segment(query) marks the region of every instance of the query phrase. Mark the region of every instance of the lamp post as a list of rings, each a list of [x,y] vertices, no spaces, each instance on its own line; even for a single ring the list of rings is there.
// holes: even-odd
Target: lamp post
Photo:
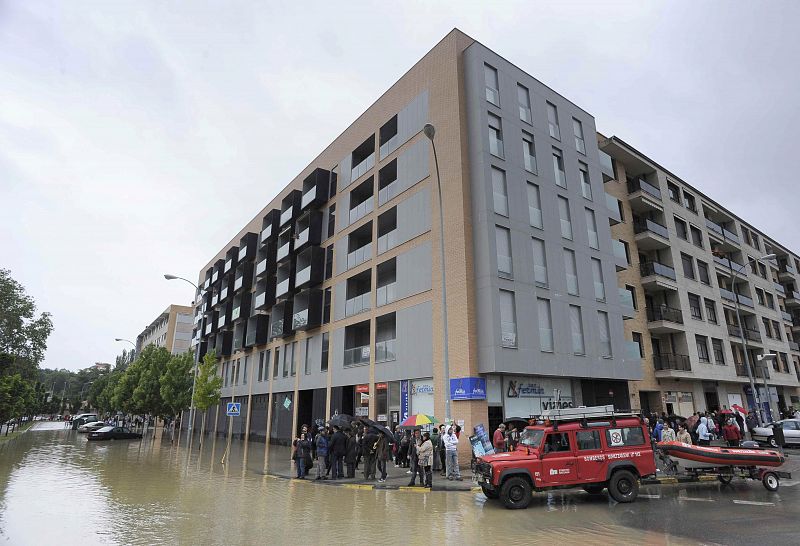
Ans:
[[[758,356],[758,360],[764,364],[765,371],[763,372],[764,385],[767,395],[767,401],[769,409],[770,415],[772,411],[772,405],[773,401],[769,387],[767,382],[767,378],[768,364],[777,360],[777,353],[766,353]]]
[[[444,237],[443,200],[437,153],[434,139],[435,135],[435,128],[432,124],[428,123],[423,126],[423,131],[425,135],[430,141],[432,146],[435,166],[438,195],[440,232],[440,239],[439,243],[440,249],[441,293],[441,303],[443,327],[443,368],[444,384],[445,406],[445,421],[449,422],[451,418],[449,357],[449,347],[447,310],[446,295],[446,281]]]
[[[193,375],[192,390],[190,402],[190,408],[189,423],[186,431],[190,434],[192,433],[195,415],[195,403],[194,398],[196,385],[197,371],[197,351],[195,355],[193,367]],[[205,295],[205,290],[199,288],[195,283],[184,278],[169,274],[164,274],[164,278],[167,280],[182,280],[193,286],[201,298]]]
[[[125,342],[129,343],[133,346],[134,350],[130,353],[134,356],[135,359],[136,351],[136,344],[133,342],[127,339],[121,338],[115,338],[115,341],[120,342]]]
[[[762,413],[763,409],[755,383],[753,373],[751,369],[747,342],[746,329],[741,319],[738,295],[738,290],[736,286],[736,279],[748,266],[757,261],[773,259],[776,255],[774,253],[765,255],[759,258],[752,258],[738,268],[734,270],[731,260],[722,253],[718,251],[713,251],[712,254],[717,257],[726,258],[731,275],[737,321],[739,325],[741,338],[743,343],[744,351],[743,349],[745,365],[748,377],[753,394],[753,398],[757,408],[756,415],[759,425],[763,424]]]

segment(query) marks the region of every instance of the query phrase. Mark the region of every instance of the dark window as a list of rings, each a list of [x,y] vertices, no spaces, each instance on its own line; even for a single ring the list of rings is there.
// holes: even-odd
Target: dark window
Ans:
[[[273,374],[273,378],[277,378],[278,376],[279,370],[280,352],[280,348],[275,347],[275,351],[274,355]]]
[[[696,279],[693,266],[693,261],[692,257],[682,253],[681,258],[683,268],[683,272],[685,277],[693,280]]]
[[[698,273],[700,281],[705,284],[710,285],[710,280],[708,266],[706,263],[700,260],[697,260]]]
[[[632,338],[633,342],[637,344],[640,356],[642,359],[645,356],[643,344],[642,334],[637,332],[632,332]]]
[[[331,287],[325,289],[324,294],[323,319],[323,324],[326,324],[330,322],[331,306]]]
[[[569,433],[553,433],[547,435],[544,445],[544,451],[545,455],[549,453],[558,452],[567,452],[571,451],[569,440]]]
[[[700,297],[697,295],[689,293],[688,296],[691,313],[692,318],[702,320],[702,312],[700,302]]]
[[[333,245],[328,246],[325,251],[326,252],[325,263],[325,275],[324,277],[326,280],[332,278],[333,262],[333,249],[334,251]]]
[[[715,303],[713,300],[705,299],[705,305],[706,315],[708,322],[715,324],[719,323],[718,322]]]
[[[696,342],[698,353],[699,360],[702,362],[710,362],[708,350],[707,337],[703,336],[696,335]]]
[[[696,246],[701,247],[699,248],[704,248],[703,239],[701,231],[697,228],[691,225],[690,228],[692,239],[692,243]]]
[[[329,333],[326,332],[322,334],[322,341],[321,364],[321,371],[325,373],[328,369],[329,355]]]
[[[675,218],[675,222],[676,230],[678,237],[684,240],[688,240],[687,225],[684,221],[677,218]]]
[[[338,167],[337,165],[331,172],[330,177],[329,191],[328,198],[331,199],[336,195],[337,191],[337,175],[336,171]]]
[[[713,349],[715,363],[721,365],[725,365],[725,361],[722,340],[714,338],[712,338],[712,351]]]
[[[630,293],[633,303],[633,305],[634,309],[638,310],[638,305],[636,297],[636,292],[634,287],[629,285],[624,286],[629,293]]]
[[[598,430],[576,431],[576,439],[578,450],[592,450],[601,449],[600,433]]]
[[[611,428],[606,430],[605,434],[608,447],[622,447],[644,445],[645,443],[645,438],[641,427],[624,427],[620,428]]]
[[[335,230],[335,215],[336,203],[330,205],[329,209],[328,220],[327,237],[333,237]]]
[[[680,190],[678,186],[672,183],[668,182],[667,184],[668,188],[669,198],[675,202],[680,203]]]
[[[688,209],[694,212],[697,212],[694,196],[685,192],[683,193],[684,199],[684,206]]]

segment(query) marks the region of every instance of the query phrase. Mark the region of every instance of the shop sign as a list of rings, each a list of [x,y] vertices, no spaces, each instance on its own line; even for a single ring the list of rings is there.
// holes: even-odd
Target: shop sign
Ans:
[[[355,416],[360,417],[364,417],[368,416],[369,408],[365,406],[361,407],[356,407],[355,410]]]
[[[360,393],[368,393],[369,391],[369,385],[367,384],[364,384],[360,385],[356,385],[355,392]]]
[[[360,400],[362,404],[364,403],[368,403],[370,398],[370,395],[365,393],[360,393]]]
[[[377,417],[377,421],[380,422],[386,422],[387,420],[387,415],[385,414],[379,414]]]
[[[376,390],[387,390],[388,388],[388,383],[384,382],[382,383],[376,383],[375,386]]]
[[[461,378],[450,379],[450,396],[451,400],[482,400],[486,399],[486,383],[484,378],[480,377],[465,377]]]
[[[677,403],[677,395],[673,392],[666,392],[664,395],[664,402],[667,403]]]
[[[416,382],[412,383],[411,394],[412,396],[421,395],[433,395],[434,391],[434,387],[432,382]]]
[[[680,392],[679,395],[680,395],[679,400],[682,403],[689,403],[693,402],[693,393],[691,392]]]
[[[506,415],[540,415],[547,410],[571,408],[575,406],[569,380],[545,378],[528,378],[527,377],[506,377],[503,382],[505,399],[504,408]]]
[[[400,421],[403,421],[409,417],[409,380],[401,380],[400,383],[400,394],[401,392],[400,401],[401,405],[400,410]]]

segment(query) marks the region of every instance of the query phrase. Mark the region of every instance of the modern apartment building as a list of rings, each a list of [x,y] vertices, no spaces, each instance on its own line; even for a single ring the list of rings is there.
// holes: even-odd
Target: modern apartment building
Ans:
[[[744,356],[746,349],[762,403],[772,402],[772,415],[780,408],[800,404],[798,393],[800,374],[800,278],[800,257],[764,234],[617,137],[598,136],[606,192],[613,197],[609,207],[617,209],[622,221],[612,227],[613,243],[628,264],[619,271],[620,285],[629,291],[629,300],[637,310],[633,318],[625,322],[625,336],[635,341],[643,361],[644,380],[631,384],[632,403],[643,410],[689,415],[696,411],[719,409],[737,404],[748,408],[755,407]],[[758,360],[759,354],[774,353],[778,359],[764,367]],[[758,260],[774,253],[775,259]],[[741,323],[737,318],[737,299]]]
[[[147,345],[154,344],[160,347],[165,347],[172,355],[184,353],[190,349],[193,330],[193,323],[194,309],[190,306],[172,304],[157,317],[136,337],[136,351],[137,355]]]
[[[491,427],[505,417],[533,415],[556,405],[605,404],[632,405],[627,381],[642,379],[641,359],[623,329],[623,319],[636,316],[625,291],[618,288],[617,268],[627,266],[616,251],[610,224],[620,221],[618,208],[608,208],[593,116],[460,31],[454,29],[326,148],[209,261],[199,274],[194,336],[198,356],[216,351],[225,399],[242,402],[242,418],[233,420],[234,434],[284,444],[300,425],[338,413],[363,415],[392,426],[414,412],[444,417],[446,393],[452,398],[452,417],[468,431],[479,422]],[[449,381],[444,376],[439,244],[445,247]],[[223,404],[207,415],[218,433],[228,432]],[[422,130],[427,122],[436,127],[435,151]],[[437,169],[444,198],[440,204],[437,191]],[[444,230],[438,228],[442,206]]]

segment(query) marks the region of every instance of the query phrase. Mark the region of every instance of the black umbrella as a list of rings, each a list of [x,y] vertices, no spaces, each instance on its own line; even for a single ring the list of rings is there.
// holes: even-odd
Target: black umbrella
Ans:
[[[517,424],[522,424],[523,428],[529,425],[529,419],[518,417],[509,417],[511,418],[508,418],[503,422],[508,424],[510,423]]]
[[[336,414],[328,421],[328,425],[332,427],[337,426],[341,428],[351,428],[351,423],[356,419],[350,415],[344,414]]]
[[[375,429],[380,433],[385,435],[390,441],[390,442],[394,442],[394,435],[390,429],[383,425],[364,417],[360,417],[355,420],[359,421],[365,425]]]

